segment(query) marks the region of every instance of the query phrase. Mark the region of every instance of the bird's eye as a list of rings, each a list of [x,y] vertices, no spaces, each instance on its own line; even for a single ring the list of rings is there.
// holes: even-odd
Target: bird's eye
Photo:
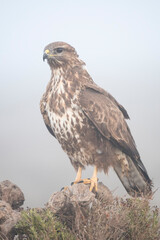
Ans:
[[[63,50],[63,48],[57,48],[56,51],[57,53],[61,53]]]

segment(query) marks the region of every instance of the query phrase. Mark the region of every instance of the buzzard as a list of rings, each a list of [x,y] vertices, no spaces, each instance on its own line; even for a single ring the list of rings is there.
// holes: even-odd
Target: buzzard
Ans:
[[[106,91],[95,84],[85,67],[85,63],[80,59],[75,49],[65,42],[54,42],[45,47],[43,56],[43,60],[47,60],[51,70],[51,78],[47,86],[46,91],[41,98],[40,107],[46,127],[49,131],[59,142],[62,148],[67,154],[71,162],[77,173],[74,183],[82,181],[81,177],[83,169],[88,165],[94,166],[93,176],[89,179],[83,179],[84,183],[90,183],[90,192],[94,189],[97,191],[97,171],[102,170],[107,173],[110,166],[113,167],[118,176],[128,193],[133,196],[147,195],[151,193],[151,181],[145,168],[142,162],[129,128],[125,120],[129,118],[128,114],[124,107],[117,102],[113,96]]]

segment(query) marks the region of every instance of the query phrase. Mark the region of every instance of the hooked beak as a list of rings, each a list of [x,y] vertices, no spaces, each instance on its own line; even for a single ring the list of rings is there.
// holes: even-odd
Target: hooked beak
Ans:
[[[43,61],[45,61],[45,59],[48,59],[48,54],[45,52],[44,51],[43,57]]]

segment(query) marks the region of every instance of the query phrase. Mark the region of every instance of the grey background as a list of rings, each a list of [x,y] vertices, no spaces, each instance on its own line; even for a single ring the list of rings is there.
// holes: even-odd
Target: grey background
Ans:
[[[6,0],[0,0],[0,57],[0,157],[0,181],[8,179],[14,182],[23,190],[26,199],[25,206],[33,207],[43,206],[53,192],[57,191],[74,180],[76,174],[67,157],[56,140],[49,133],[45,127],[39,108],[39,102],[42,95],[50,78],[50,70],[48,65],[42,61],[43,49],[49,43],[55,41],[65,41],[75,47],[81,59],[86,62],[88,71],[96,83],[108,91],[127,109],[131,119],[129,125],[138,147],[143,162],[147,169],[149,174],[153,181],[156,189],[160,187],[160,163],[159,159],[160,153],[160,65],[160,1],[138,0],[133,1],[127,0],[87,0],[76,1],[70,0],[64,1],[38,0],[30,1],[16,0],[12,1]],[[98,174],[99,179],[105,183],[116,195],[125,196],[126,192],[112,169],[107,177],[102,173]],[[90,177],[93,169],[90,167],[84,172],[83,177]],[[159,204],[160,192],[159,189],[155,194],[154,204]]]

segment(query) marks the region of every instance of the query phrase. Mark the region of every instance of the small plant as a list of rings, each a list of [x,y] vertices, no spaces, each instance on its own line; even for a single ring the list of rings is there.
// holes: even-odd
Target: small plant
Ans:
[[[125,208],[126,210],[126,220],[128,220],[128,227],[127,234],[129,239],[140,240],[138,239],[151,240],[156,240],[160,239],[160,232],[159,215],[159,211],[157,207],[150,207],[149,205],[149,201],[145,199],[133,198],[135,199],[130,199],[126,200]]]
[[[160,240],[160,225],[159,210],[156,206],[150,207],[148,199],[140,198],[134,198],[124,199],[116,198],[107,203],[100,201],[95,201],[94,203],[88,211],[89,212],[84,211],[84,208],[79,205],[76,209],[76,214],[73,220],[68,213],[67,218],[63,214],[59,217],[62,222],[66,222],[67,227],[69,227],[73,233],[77,236],[79,240],[142,240]],[[68,219],[72,219],[72,221],[67,222]]]
[[[63,224],[58,221],[52,212],[48,209],[44,209],[40,210],[36,209],[29,209],[31,210],[24,211],[22,212],[22,216],[20,221],[17,224],[15,228],[18,235],[19,236],[25,236],[25,239],[36,240],[74,240],[76,239],[73,235]]]
[[[159,209],[156,207],[151,207],[149,204],[149,200],[141,198],[133,198],[125,199],[116,198],[106,202],[102,200],[98,201],[94,201],[92,205],[88,208],[78,203],[75,209],[69,208],[67,212],[63,211],[56,217],[50,209],[32,209],[22,212],[22,218],[16,226],[16,231],[18,235],[17,239],[42,240],[113,240],[160,240],[160,234]]]

